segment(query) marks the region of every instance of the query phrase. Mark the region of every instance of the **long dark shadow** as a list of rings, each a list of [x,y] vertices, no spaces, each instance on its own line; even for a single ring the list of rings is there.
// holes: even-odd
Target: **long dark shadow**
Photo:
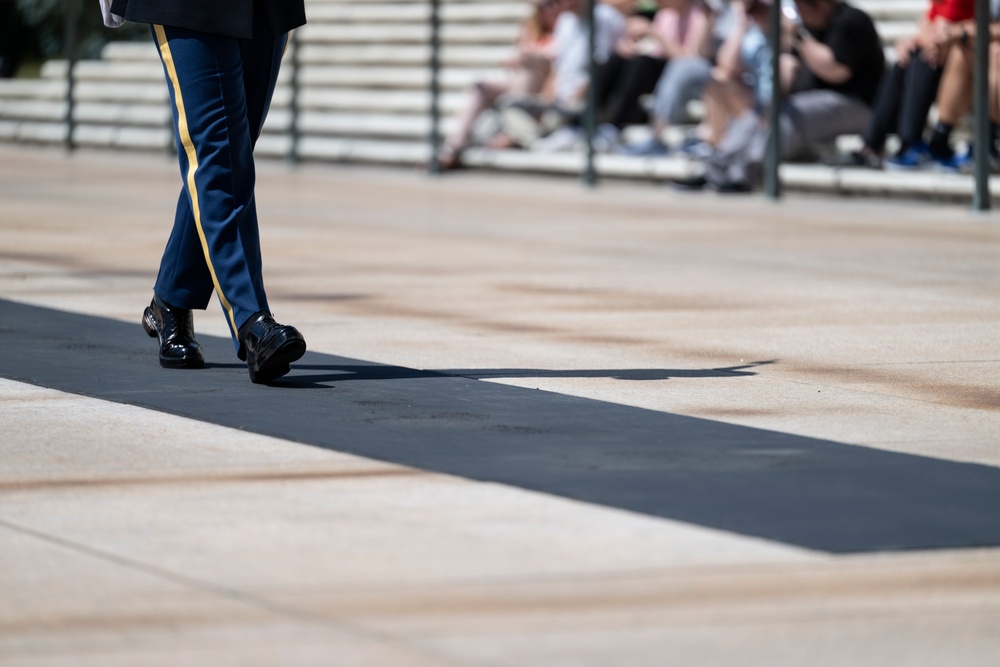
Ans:
[[[531,374],[576,378],[579,371],[527,369],[470,369],[441,372],[415,370],[309,352],[291,374],[270,386],[251,385],[228,340],[202,336],[210,367],[199,371],[164,370],[158,366],[154,343],[135,325],[0,300],[0,376],[51,388],[134,405],[312,445],[484,481],[490,481],[823,551],[839,553],[1000,545],[1000,469],[903,454],[480,381],[473,378]],[[746,368],[699,371],[643,370],[582,371],[634,379],[662,379],[696,371],[729,383],[752,371]]]

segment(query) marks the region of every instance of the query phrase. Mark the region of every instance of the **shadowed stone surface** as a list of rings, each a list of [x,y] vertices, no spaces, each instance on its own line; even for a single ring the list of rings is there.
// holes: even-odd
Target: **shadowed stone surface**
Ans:
[[[229,340],[201,335],[209,368],[198,371],[171,371],[158,367],[154,343],[135,325],[0,300],[0,333],[6,350],[0,361],[0,376],[51,388],[139,406],[335,450],[480,480],[495,482],[829,552],[856,552],[1000,545],[1000,469],[909,455],[485,382],[444,372],[422,371],[309,352],[289,375],[268,387],[250,384],[245,367],[235,360]],[[466,370],[468,376],[516,374],[518,369]],[[624,369],[613,373],[636,376],[670,374],[656,369]],[[752,370],[707,368],[706,374],[746,375]]]

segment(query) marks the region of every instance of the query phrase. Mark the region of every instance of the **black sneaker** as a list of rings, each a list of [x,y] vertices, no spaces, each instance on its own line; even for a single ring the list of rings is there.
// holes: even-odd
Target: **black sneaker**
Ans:
[[[840,167],[853,167],[873,169],[877,170],[882,169],[882,161],[880,157],[874,153],[858,151],[852,151],[848,153],[839,153],[826,160],[827,166]]]

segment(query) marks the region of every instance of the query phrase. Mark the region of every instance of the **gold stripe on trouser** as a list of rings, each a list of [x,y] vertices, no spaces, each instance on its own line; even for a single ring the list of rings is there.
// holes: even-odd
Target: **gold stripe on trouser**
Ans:
[[[223,292],[211,260],[207,240],[202,226],[199,199],[195,177],[199,164],[187,122],[181,89],[171,51],[162,25],[155,25],[154,29],[158,43],[158,47],[174,92],[174,98],[177,114],[177,131],[186,155],[188,166],[186,181],[194,219],[208,268],[221,303],[232,325],[232,329],[238,337],[238,327],[235,321],[233,308]]]

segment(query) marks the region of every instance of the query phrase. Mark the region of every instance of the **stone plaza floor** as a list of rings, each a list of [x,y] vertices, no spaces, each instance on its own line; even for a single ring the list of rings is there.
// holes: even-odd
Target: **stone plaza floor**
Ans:
[[[276,318],[302,330],[311,351],[273,386],[252,385],[234,353],[218,304],[195,316],[209,365],[198,371],[162,370],[138,319],[148,302],[181,180],[170,157],[0,145],[0,665],[265,665],[551,667],[1000,665],[1000,216],[954,204],[794,195],[776,204],[761,197],[682,193],[647,183],[608,182],[591,191],[571,179],[461,172],[437,178],[407,169],[260,162],[257,191],[268,293]]]

